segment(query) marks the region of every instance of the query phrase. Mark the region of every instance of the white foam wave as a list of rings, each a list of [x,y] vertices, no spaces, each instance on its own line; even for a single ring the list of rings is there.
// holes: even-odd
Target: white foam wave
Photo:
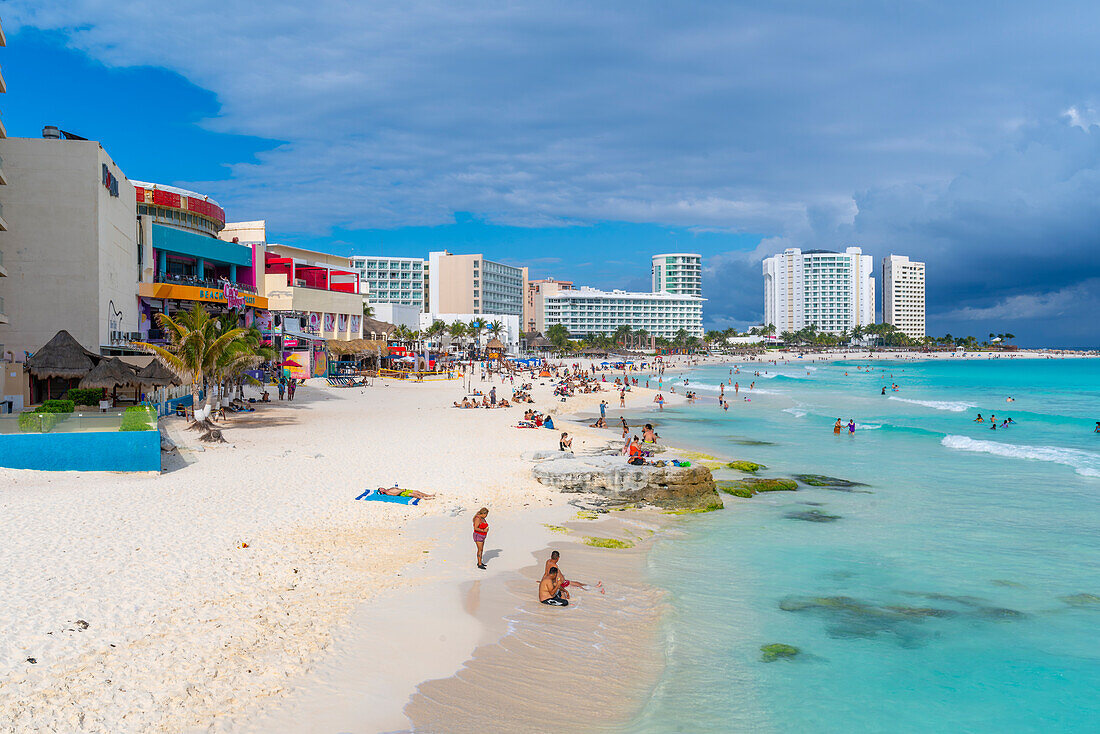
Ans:
[[[787,408],[782,410],[793,415],[797,418],[803,417],[807,415],[807,411],[797,408]]]
[[[977,407],[977,405],[968,402],[958,401],[931,401],[910,399],[893,396],[889,396],[890,400],[908,403],[941,410],[956,412],[963,412]]]
[[[857,429],[862,430],[875,430],[884,427],[880,424],[869,424],[857,423]]]
[[[1072,467],[1080,476],[1100,477],[1100,455],[1081,450],[1052,446],[1030,446],[1009,444],[993,441],[973,439],[967,436],[947,435],[941,441],[941,445],[952,449],[991,454],[1004,457],[1050,462]]]

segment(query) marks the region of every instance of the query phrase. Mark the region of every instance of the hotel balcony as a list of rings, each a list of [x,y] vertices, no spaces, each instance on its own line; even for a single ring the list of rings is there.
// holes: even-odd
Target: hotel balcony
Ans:
[[[0,185],[7,185],[8,183],[6,176],[3,169],[3,160],[0,156]]]
[[[201,278],[165,272],[155,272],[154,277],[154,282],[178,285],[188,285],[208,289],[221,290],[227,281],[240,291],[257,294],[257,289],[250,284],[234,282],[220,279]]]
[[[3,206],[0,202],[0,231],[8,231],[8,226],[4,218],[3,213]]]
[[[6,314],[4,304],[4,299],[0,296],[0,324],[6,324],[10,322]]]
[[[0,277],[8,277],[8,272],[4,264],[3,252],[4,251],[0,250]]]

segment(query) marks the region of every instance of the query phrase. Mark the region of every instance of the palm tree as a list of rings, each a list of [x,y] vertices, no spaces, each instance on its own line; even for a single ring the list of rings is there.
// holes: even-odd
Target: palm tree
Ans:
[[[674,334],[674,341],[677,346],[684,347],[686,346],[690,336],[686,329],[681,328]]]
[[[564,351],[570,343],[569,332],[565,325],[559,323],[553,324],[546,328],[545,337],[560,350]]]
[[[456,339],[461,340],[465,338],[468,332],[465,322],[458,320],[456,320],[448,326],[447,330],[452,339]]]
[[[480,319],[476,319],[470,321],[467,327],[467,335],[473,337],[474,343],[479,352],[480,350],[480,345],[481,335],[486,326],[485,322]]]
[[[641,328],[634,331],[634,335],[635,343],[644,349],[646,341],[649,337],[649,333],[644,329]]]
[[[192,401],[193,410],[198,409],[200,386],[210,378],[214,377],[224,354],[234,343],[244,338],[247,330],[240,328],[217,328],[218,321],[213,319],[201,303],[195,302],[189,311],[178,313],[174,319],[166,313],[157,314],[157,324],[168,336],[169,343],[165,347],[142,342],[134,342],[134,346],[151,353],[170,371],[191,383]],[[211,393],[207,390],[206,405],[210,404]]]
[[[239,382],[244,378],[255,384],[261,384],[256,379],[245,375],[246,370],[253,368],[264,362],[274,360],[277,355],[275,348],[264,345],[262,334],[256,327],[245,328],[241,338],[233,341],[218,359],[214,371],[217,385],[223,394],[230,383]],[[214,328],[223,333],[238,327],[240,317],[234,309],[218,318]]]
[[[506,341],[508,336],[506,327],[505,327],[504,323],[499,320],[495,320],[488,325],[489,330],[494,336],[502,341]]]
[[[363,308],[363,316],[367,318],[373,318],[374,314],[374,308],[365,302],[364,301]]]
[[[448,330],[447,324],[440,320],[434,320],[426,331],[427,335],[438,339],[438,350],[442,352],[442,337]]]

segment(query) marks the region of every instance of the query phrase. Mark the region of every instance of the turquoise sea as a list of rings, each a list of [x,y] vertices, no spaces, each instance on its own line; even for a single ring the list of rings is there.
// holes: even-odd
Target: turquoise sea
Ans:
[[[723,456],[767,464],[760,476],[789,477],[797,473],[824,474],[868,485],[838,489],[807,487],[744,499],[723,495],[727,510],[684,518],[683,532],[660,542],[650,557],[652,581],[670,591],[671,612],[665,622],[667,670],[632,732],[1096,732],[1100,725],[1100,435],[1092,431],[1100,415],[1100,360],[1022,360],[815,363],[794,359],[785,365],[742,364],[740,374],[729,375],[729,367],[705,367],[671,381],[682,394],[685,377],[699,394],[698,402],[652,414],[666,440]],[[763,662],[760,646],[787,643],[801,650],[795,658]],[[726,413],[717,406],[718,384],[733,379],[743,388]],[[1015,420],[1015,426],[994,431],[973,421],[977,413]],[[856,434],[832,434],[836,418],[858,422]]]

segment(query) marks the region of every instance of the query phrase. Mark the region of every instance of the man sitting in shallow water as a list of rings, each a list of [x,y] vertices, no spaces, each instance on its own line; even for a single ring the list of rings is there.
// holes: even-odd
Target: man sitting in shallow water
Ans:
[[[556,567],[551,567],[540,582],[538,594],[540,603],[551,606],[555,606],[564,607],[569,605],[569,601],[562,597],[563,590],[560,583],[559,572]]]

